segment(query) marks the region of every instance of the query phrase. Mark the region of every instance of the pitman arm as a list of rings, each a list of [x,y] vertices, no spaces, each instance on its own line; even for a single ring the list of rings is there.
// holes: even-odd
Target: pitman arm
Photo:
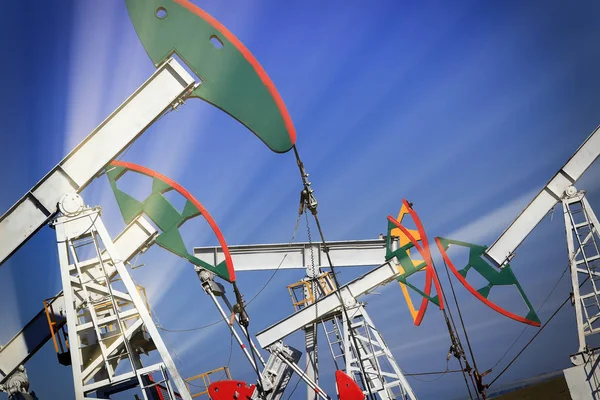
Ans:
[[[539,223],[543,218],[565,195],[565,191],[576,183],[590,166],[600,155],[600,127],[597,127],[567,162],[512,223],[484,253],[487,260],[497,267],[501,267],[512,258],[513,254],[516,249]]]

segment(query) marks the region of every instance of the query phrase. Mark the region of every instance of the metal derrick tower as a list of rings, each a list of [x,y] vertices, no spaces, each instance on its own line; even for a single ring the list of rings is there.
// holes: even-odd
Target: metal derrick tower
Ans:
[[[297,330],[303,330],[305,335],[306,374],[318,384],[318,331],[320,326],[327,342],[327,346],[337,368],[344,371],[358,382],[364,382],[378,399],[417,399],[387,345],[358,297],[378,286],[395,280],[399,272],[396,264],[387,263],[341,287],[337,288],[330,272],[323,272],[326,251],[339,267],[379,265],[386,258],[386,239],[328,242],[326,250],[323,245],[310,242],[287,244],[261,244],[229,247],[237,271],[271,270],[278,269],[300,269],[305,271],[306,277],[288,287],[296,313],[258,333],[257,340],[262,347],[266,348]],[[216,263],[222,261],[223,255],[219,248],[213,247],[194,248],[194,255],[207,262]],[[309,387],[307,391],[307,400],[314,400],[318,395]],[[336,296],[336,292],[341,294],[347,314],[342,312],[340,301]],[[359,357],[363,361],[364,374],[359,364]],[[356,345],[352,338],[352,333],[357,338]],[[363,386],[364,393],[368,394],[367,388]]]

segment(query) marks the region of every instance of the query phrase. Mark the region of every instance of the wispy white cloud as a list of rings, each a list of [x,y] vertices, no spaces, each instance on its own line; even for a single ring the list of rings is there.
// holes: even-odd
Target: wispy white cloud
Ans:
[[[67,119],[67,128],[64,144],[64,151],[66,155],[104,118],[101,114],[104,93],[108,90],[106,82],[109,73],[115,73],[109,62],[112,48],[111,33],[115,28],[116,10],[115,3],[104,3],[100,6],[89,3],[76,3],[73,20],[74,24],[71,47],[71,57],[69,61],[70,79],[68,90]],[[88,17],[94,14],[94,18]]]
[[[183,340],[177,340],[176,344],[173,345],[175,351],[180,357],[184,357],[189,354],[189,352],[193,350],[196,351],[201,348],[203,344],[210,342],[214,342],[213,338],[217,333],[222,332],[223,328],[224,322],[222,324],[218,324],[209,327],[202,330],[193,332],[193,334],[189,335]]]
[[[538,191],[534,190],[524,194],[467,224],[452,232],[442,236],[459,240],[462,240],[474,243],[485,243],[497,236],[517,217],[527,204],[531,201]]]

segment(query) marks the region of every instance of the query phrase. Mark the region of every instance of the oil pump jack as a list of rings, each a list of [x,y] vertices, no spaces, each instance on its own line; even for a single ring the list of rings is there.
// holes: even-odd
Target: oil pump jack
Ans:
[[[334,361],[344,362],[346,374],[336,374],[340,398],[416,398],[358,297],[380,285],[402,278],[405,273],[388,254],[380,256],[391,247],[380,240],[348,243],[330,242],[319,248],[308,242],[299,252],[318,252],[330,265],[352,265],[369,250],[378,254],[361,262],[378,267],[346,285],[338,285],[335,275],[322,271],[320,262],[295,264],[307,272],[304,280],[290,287],[297,313],[258,333],[256,342],[273,356],[265,362],[247,332],[248,319],[235,284],[235,273],[224,252],[225,260],[204,261],[202,248],[192,256],[181,250],[171,225],[157,228],[146,219],[151,213],[144,208],[144,214],[123,212],[128,224],[124,231],[112,240],[102,222],[101,208],[86,205],[81,192],[97,177],[124,166],[112,162],[158,119],[195,96],[223,110],[256,134],[271,150],[282,153],[294,149],[303,180],[306,205],[316,217],[316,204],[295,146],[296,135],[291,119],[279,94],[259,63],[236,37],[212,17],[187,0],[126,0],[128,11],[139,38],[157,69],[155,73],[0,218],[0,266],[45,225],[55,228],[63,290],[0,351],[0,388],[13,398],[33,399],[23,364],[50,338],[57,348],[63,345],[55,333],[68,326],[68,349],[58,360],[73,367],[75,398],[103,398],[138,385],[147,400],[155,386],[164,387],[171,398],[192,399],[125,264],[136,254],[156,242],[195,264],[203,288],[227,320],[229,311],[234,317],[230,329],[242,347],[244,339],[234,329],[240,329],[249,343],[245,354],[258,375],[258,388],[231,381],[212,384],[212,396],[240,393],[263,398],[279,399],[293,370],[306,381],[311,391],[307,398],[330,398],[318,385],[316,326],[330,326],[325,332]],[[482,301],[493,308],[487,297],[494,284],[516,284],[509,263],[515,250],[553,206],[563,203],[580,349],[571,358],[575,366],[565,372],[571,393],[591,393],[587,398],[598,398],[597,350],[587,343],[589,337],[599,332],[600,308],[597,267],[600,257],[598,242],[598,220],[584,194],[573,186],[600,154],[600,136],[597,129],[489,249],[438,237],[436,243],[456,277]],[[296,330],[305,330],[308,358],[307,373],[297,366],[299,352],[282,344],[282,339]],[[452,245],[466,245],[474,255],[466,268],[458,272],[445,251]],[[475,291],[464,279],[471,268],[492,277],[488,289]],[[236,301],[233,305],[225,296],[224,287],[214,281],[215,274],[233,285]],[[523,318],[510,313],[504,314],[521,322],[540,325],[529,303],[530,313]],[[143,355],[157,351],[160,361],[145,366]],[[185,218],[203,213],[198,207],[185,209],[178,217]],[[266,246],[261,256],[282,250]],[[164,179],[156,184],[157,193],[163,195]],[[379,360],[386,360],[392,368],[385,372]],[[498,275],[487,274],[490,268],[500,268]],[[359,389],[350,376],[363,381]],[[184,60],[188,71],[172,55]],[[341,253],[335,260],[336,245]]]
[[[600,242],[598,218],[586,197],[586,191],[575,189],[575,184],[600,155],[600,128],[596,128],[568,161],[540,191],[529,204],[490,247],[439,237],[435,241],[445,263],[467,290],[489,307],[509,318],[533,326],[541,326],[538,317],[510,267],[510,262],[519,246],[547,214],[560,202],[563,211],[572,287],[572,303],[575,309],[579,347],[570,358],[574,366],[563,371],[573,399],[600,399],[600,373],[598,369],[598,349],[589,342],[600,332]],[[323,326],[334,360],[338,357],[332,347],[340,341],[330,340],[330,333],[325,326],[328,321],[333,321],[334,330],[341,325],[330,314],[340,305],[332,300],[329,274],[321,270],[328,255],[339,266],[355,266],[374,265],[385,256],[386,239],[329,242],[326,246],[312,243],[251,245],[230,247],[231,254],[239,270],[292,269],[306,269],[306,277],[298,283],[288,286],[297,313],[258,333],[257,338],[260,345],[266,345],[302,328],[306,335],[307,371],[318,381],[318,369],[315,356],[311,356],[316,350],[315,320]],[[499,306],[488,298],[495,285],[514,285],[530,311],[522,317]],[[368,274],[340,289],[352,305],[356,303],[356,297],[363,292],[360,287],[371,279]],[[448,253],[449,246],[469,249],[468,265],[457,270]],[[218,248],[194,248],[196,256],[215,262],[223,258]],[[477,271],[489,284],[477,290],[466,280],[470,270]],[[383,399],[382,390],[372,382],[384,376],[365,374],[366,380]],[[407,297],[416,325],[420,324],[424,309],[417,311]],[[477,385],[481,395],[485,395],[485,386],[476,370]],[[342,354],[350,368],[352,372],[352,358],[348,358],[348,353]],[[427,288],[419,294],[432,301]],[[314,394],[309,391],[307,399],[314,399]],[[348,341],[347,337],[336,335],[336,338]],[[296,294],[298,287],[302,295]],[[415,238],[419,232],[413,231]],[[400,276],[397,280],[405,282]],[[278,265],[281,256],[285,256]]]
[[[191,397],[124,264],[128,259],[152,240],[159,237],[150,223],[141,218],[131,221],[122,236],[112,241],[102,222],[100,208],[87,206],[80,194],[93,179],[107,170],[110,164],[158,119],[196,96],[222,109],[247,127],[275,152],[289,151],[295,142],[295,130],[279,94],[259,63],[237,38],[216,20],[189,1],[127,1],[126,4],[136,32],[157,69],[155,73],[0,218],[0,265],[4,262],[44,226],[51,225],[56,231],[63,290],[62,298],[48,302],[52,330],[67,322],[69,351],[63,361],[72,365],[76,399],[84,399],[93,394],[101,398],[134,386],[141,386],[145,398],[149,387],[163,381],[171,395],[176,390],[184,400]],[[53,335],[41,326],[47,313],[40,313],[0,351],[2,385],[6,383],[8,393],[28,395],[22,364]],[[147,366],[143,365],[141,355],[157,350],[161,362]],[[188,71],[173,57],[174,53],[186,62]],[[223,70],[219,65],[236,65],[233,69]]]
[[[528,300],[524,297],[530,311],[527,316],[521,317],[500,308],[487,299],[492,287],[497,284],[505,284],[514,277],[510,265],[516,250],[543,218],[560,203],[563,211],[565,226],[568,258],[570,267],[572,290],[571,298],[575,309],[579,347],[570,358],[574,366],[563,371],[573,399],[600,399],[600,373],[597,366],[598,360],[598,348],[591,345],[590,341],[598,337],[600,318],[600,240],[598,219],[587,199],[585,191],[576,189],[576,183],[600,155],[600,127],[597,127],[570,158],[490,247],[480,246],[443,238],[436,238],[436,243],[445,261],[458,280],[462,282],[469,291],[487,305],[508,317],[527,324],[539,326],[539,321]],[[469,249],[469,262],[463,269],[457,269],[446,252],[451,247],[465,247]],[[476,290],[466,281],[469,270],[475,270],[489,281],[489,286]]]
[[[168,220],[168,207],[155,214],[142,206],[143,215],[136,209],[121,210],[128,224],[123,233],[113,240],[102,223],[101,208],[88,206],[80,194],[99,175],[115,175],[115,170],[124,166],[112,163],[158,119],[195,97],[217,106],[247,127],[273,151],[283,153],[293,148],[298,161],[295,130],[281,97],[259,63],[237,38],[216,20],[188,0],[126,0],[127,9],[140,40],[158,70],[0,218],[0,266],[45,225],[51,226],[56,232],[63,291],[58,296],[45,302],[45,310],[36,315],[8,344],[0,349],[0,387],[14,398],[32,398],[23,364],[50,338],[57,348],[68,349],[59,354],[59,361],[73,368],[75,399],[103,398],[139,385],[146,400],[152,396],[153,388],[163,387],[170,398],[191,399],[190,394],[159,333],[142,296],[126,268],[126,262],[155,242],[194,263],[204,288],[226,317],[216,298],[221,297],[246,335],[248,319],[235,284],[235,274],[231,263],[211,265],[199,261],[182,250],[173,226],[161,226],[160,221]],[[257,372],[260,389],[254,392],[262,398],[279,398],[292,371],[298,373],[321,398],[330,399],[295,363],[300,354],[277,340],[269,343],[274,358],[264,361],[248,335],[250,352],[245,352]],[[233,284],[237,302],[231,305],[221,288],[212,280],[215,274]],[[182,220],[203,213],[195,204],[178,215]],[[166,181],[158,178],[155,182],[156,194],[150,201],[160,201]],[[159,362],[145,366],[143,356],[154,351],[159,352]],[[351,379],[342,375],[337,383],[344,382],[341,392],[350,393],[354,387]],[[171,56],[176,55],[186,63],[187,69]],[[254,356],[265,366],[262,374]],[[130,206],[138,206],[132,199],[126,199]],[[237,68],[222,69],[221,65],[233,65]],[[396,271],[386,272],[392,280]]]

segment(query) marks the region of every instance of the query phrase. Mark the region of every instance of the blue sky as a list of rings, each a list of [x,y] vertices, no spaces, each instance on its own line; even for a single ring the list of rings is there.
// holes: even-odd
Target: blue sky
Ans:
[[[396,214],[404,196],[413,202],[431,238],[441,236],[489,245],[600,122],[600,94],[597,6],[593,1],[478,2],[474,1],[285,2],[269,0],[221,2],[214,0],[194,1],[230,29],[257,57],[280,91],[298,131],[297,144],[320,202],[320,217],[328,240],[370,239],[385,231],[387,214]],[[0,213],[9,208],[152,73],[153,68],[133,30],[123,2],[67,2],[5,3],[0,40],[6,59],[0,66],[3,79],[0,113],[2,124]],[[180,182],[208,208],[230,244],[287,242],[292,236],[301,186],[292,154],[273,154],[238,122],[197,99],[154,124],[122,159],[148,166]],[[0,344],[9,340],[42,306],[42,300],[61,290],[53,230],[44,228],[0,269]],[[399,288],[393,284],[366,298],[368,310],[405,372],[443,370],[449,343],[440,313],[431,308],[421,327],[413,327]],[[188,264],[155,247],[137,260],[147,266],[133,271],[136,280],[146,286],[155,312],[165,329],[199,327],[219,319]],[[540,306],[563,271],[567,261],[562,218],[546,218],[521,247],[512,265],[535,308]],[[497,386],[569,366],[568,355],[577,350],[573,308],[565,308],[515,365],[497,382]],[[458,293],[478,364],[483,371],[495,364],[524,326],[501,317],[458,288]],[[164,334],[184,377],[227,364],[230,352],[229,336],[223,323],[197,332]],[[71,370],[56,363],[53,347],[47,344],[27,365],[33,389],[43,398],[73,398]],[[254,333],[293,312],[285,286],[303,277],[300,271],[280,273],[249,307]],[[124,227],[105,177],[97,180],[82,193],[87,203],[104,207],[103,219],[112,235],[118,234]],[[461,375],[449,374],[432,384],[409,379],[421,399],[459,398],[466,395]],[[216,240],[201,222],[184,229],[189,246],[216,245]],[[270,273],[239,273],[239,284],[247,299],[253,297]],[[587,189],[592,206],[600,203],[599,167],[593,166],[577,186]],[[251,381],[255,377],[236,346],[229,362],[234,378]],[[570,292],[566,277],[539,313],[544,322]],[[333,394],[333,371],[322,343],[322,385]],[[531,328],[491,376],[495,375],[536,330]],[[497,297],[516,309],[521,305],[503,292]],[[366,270],[343,271],[342,282]],[[300,348],[302,337],[294,334],[287,343]],[[132,180],[132,190],[142,194],[146,188]],[[301,385],[292,397],[300,400],[306,393]],[[296,240],[307,239],[303,224]]]

